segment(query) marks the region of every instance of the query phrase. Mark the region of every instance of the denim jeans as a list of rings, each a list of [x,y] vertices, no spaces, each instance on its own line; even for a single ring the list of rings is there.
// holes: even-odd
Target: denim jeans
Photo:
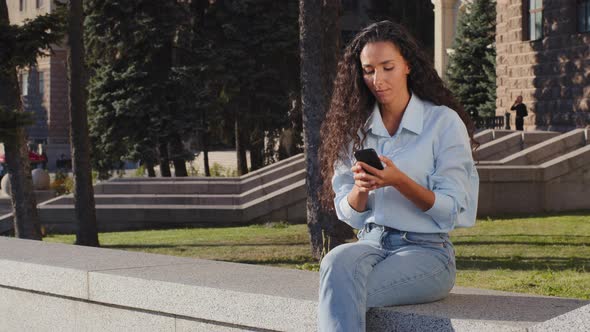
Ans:
[[[372,307],[425,303],[440,300],[447,296],[454,284],[456,271],[454,249],[446,233],[417,233],[400,231],[374,224],[367,224],[358,234],[359,241],[338,246],[326,255],[320,264],[320,284],[318,314],[318,331],[365,331],[367,310]]]

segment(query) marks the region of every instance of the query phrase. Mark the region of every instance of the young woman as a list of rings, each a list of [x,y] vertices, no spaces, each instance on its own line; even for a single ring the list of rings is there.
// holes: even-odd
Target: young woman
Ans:
[[[320,331],[365,331],[365,312],[371,307],[423,303],[439,300],[447,296],[454,284],[456,270],[453,247],[447,234],[455,227],[468,227],[475,223],[479,180],[472,156],[474,126],[469,117],[442,82],[428,58],[407,31],[400,24],[384,21],[369,26],[360,32],[347,47],[339,67],[330,109],[322,128],[321,165],[324,182],[322,201],[326,207],[335,208],[338,218],[358,230],[359,241],[335,247],[321,262],[318,320]],[[354,151],[372,147],[378,154],[385,169],[379,170],[354,159]]]

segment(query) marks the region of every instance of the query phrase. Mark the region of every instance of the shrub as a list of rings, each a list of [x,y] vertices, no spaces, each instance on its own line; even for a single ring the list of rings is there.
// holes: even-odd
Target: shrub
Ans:
[[[137,177],[143,177],[145,173],[145,166],[142,164],[136,169],[134,175]]]
[[[71,194],[74,190],[74,181],[72,177],[69,177],[67,173],[63,171],[57,171],[54,179],[50,185],[50,188],[58,195]]]
[[[229,167],[227,168],[216,162],[210,167],[210,173],[212,177],[236,177],[237,175],[237,169],[236,169]]]

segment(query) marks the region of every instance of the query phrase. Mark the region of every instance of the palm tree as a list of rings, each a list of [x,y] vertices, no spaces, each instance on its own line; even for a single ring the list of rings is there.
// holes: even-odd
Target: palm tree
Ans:
[[[76,219],[78,226],[76,236],[76,245],[99,246],[96,218],[94,194],[93,190],[90,161],[90,152],[86,104],[87,100],[87,83],[84,59],[85,54],[83,42],[83,15],[82,0],[70,0],[68,8],[68,47],[69,84],[69,105],[71,125],[70,129],[72,154],[75,184],[75,190],[74,194]]]

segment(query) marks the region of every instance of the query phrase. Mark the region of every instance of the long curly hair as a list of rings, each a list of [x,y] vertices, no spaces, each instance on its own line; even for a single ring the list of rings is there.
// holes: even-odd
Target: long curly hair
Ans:
[[[328,210],[334,210],[334,194],[331,184],[335,162],[340,158],[346,157],[348,147],[352,141],[354,150],[361,148],[366,134],[363,126],[372,112],[373,106],[376,100],[364,82],[360,58],[360,54],[366,44],[371,43],[388,41],[393,43],[407,62],[411,70],[408,76],[408,88],[421,99],[429,101],[436,105],[444,105],[454,110],[460,117],[466,126],[471,142],[472,148],[477,148],[477,143],[473,138],[475,127],[471,119],[462,106],[453,96],[435,70],[432,63],[413,37],[402,25],[389,21],[382,21],[368,26],[358,33],[345,49],[344,55],[338,66],[330,107],[321,128],[320,164],[323,181],[320,196],[321,205]]]

